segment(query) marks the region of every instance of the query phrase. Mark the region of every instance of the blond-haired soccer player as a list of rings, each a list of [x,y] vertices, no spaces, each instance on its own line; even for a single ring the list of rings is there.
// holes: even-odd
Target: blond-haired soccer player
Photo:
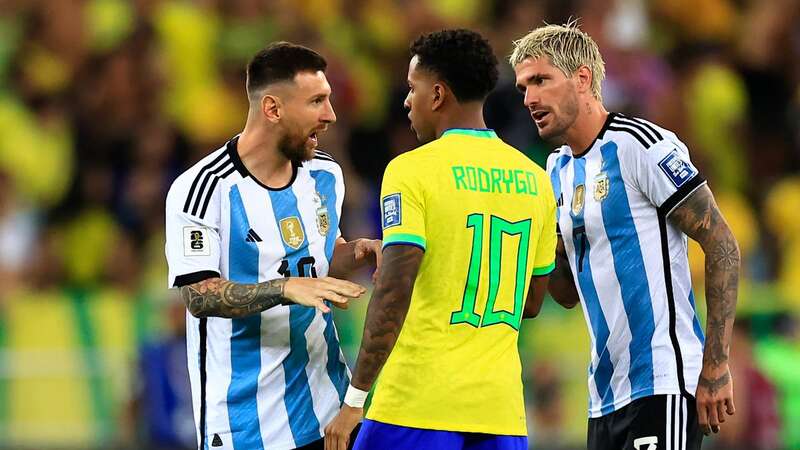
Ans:
[[[355,444],[355,450],[523,450],[528,448],[517,337],[522,317],[538,314],[555,257],[555,202],[547,173],[514,148],[504,143],[485,125],[482,112],[484,100],[497,81],[497,61],[487,41],[473,31],[447,30],[419,37],[412,45],[408,76],[409,92],[405,102],[414,131],[424,145],[393,160],[386,168],[381,195],[384,241],[384,264],[368,309],[360,353],[342,411],[326,429],[325,437],[327,450],[345,450],[352,427],[362,418],[364,398],[381,372],[370,407]]]
[[[510,61],[516,73],[516,81],[541,137],[564,144],[549,157],[547,165],[557,199],[560,233],[556,267],[549,290],[558,302],[569,307],[581,301],[592,340],[589,372],[589,449],[699,449],[703,433],[717,432],[726,415],[734,413],[728,355],[737,297],[739,261],[738,246],[705,181],[690,160],[688,150],[674,133],[645,120],[607,112],[602,103],[601,86],[605,66],[595,41],[574,24],[542,26],[517,41]],[[709,315],[705,339],[696,315],[686,251],[687,235],[699,242],[706,254],[706,299]]]

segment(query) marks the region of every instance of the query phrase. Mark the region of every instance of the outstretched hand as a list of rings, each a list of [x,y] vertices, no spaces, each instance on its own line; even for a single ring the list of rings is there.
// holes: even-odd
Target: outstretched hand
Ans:
[[[330,308],[325,304],[325,300],[331,301],[336,307],[346,309],[350,299],[358,298],[366,292],[366,288],[355,283],[330,277],[317,278],[297,277],[289,277],[285,283],[283,296],[297,304],[317,308],[324,313],[330,312]]]

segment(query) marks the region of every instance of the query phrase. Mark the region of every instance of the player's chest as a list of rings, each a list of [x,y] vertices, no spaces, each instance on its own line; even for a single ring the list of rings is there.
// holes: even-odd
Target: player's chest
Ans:
[[[232,245],[241,240],[257,248],[262,258],[273,259],[295,254],[324,255],[327,249],[332,247],[338,229],[339,213],[335,196],[335,192],[322,190],[315,184],[298,178],[290,187],[280,190],[268,190],[247,180],[230,186],[223,201],[223,225],[221,229],[221,237]]]
[[[559,188],[560,192],[556,192],[559,223],[562,232],[572,230],[583,233],[586,228],[600,226],[607,228],[629,221],[632,214],[631,205],[637,205],[636,192],[627,185],[619,165],[611,165],[598,158],[574,159],[561,170]]]

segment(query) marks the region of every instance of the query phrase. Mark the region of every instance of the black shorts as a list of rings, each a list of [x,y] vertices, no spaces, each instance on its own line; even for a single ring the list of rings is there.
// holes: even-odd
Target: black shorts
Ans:
[[[700,450],[703,435],[700,430],[694,397],[677,395],[655,395],[636,400],[619,410],[601,417],[589,419],[587,449],[594,450]]]

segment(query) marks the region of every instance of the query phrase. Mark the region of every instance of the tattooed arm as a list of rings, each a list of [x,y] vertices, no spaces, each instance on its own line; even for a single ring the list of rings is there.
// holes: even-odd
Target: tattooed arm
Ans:
[[[349,298],[355,298],[363,294],[364,288],[354,283],[333,278],[282,278],[254,284],[235,283],[218,277],[214,277],[192,284],[180,287],[181,296],[191,314],[196,317],[210,317],[239,318],[255,314],[281,304],[294,303],[306,306],[316,307],[325,312],[330,311],[323,301],[328,300],[337,306],[346,307]]]
[[[378,374],[391,353],[401,329],[410,304],[412,290],[424,253],[419,247],[407,245],[391,245],[384,250],[384,267],[380,275],[368,307],[360,349],[351,384],[356,388],[368,391],[372,386]]]
[[[577,291],[574,278],[569,263],[562,238],[559,235],[556,250],[556,266],[552,273],[551,271],[548,289],[554,300],[564,307],[569,309],[574,307],[580,301]]]
[[[359,354],[351,382],[351,386],[366,392],[370,390],[391,352],[399,335],[410,304],[410,299],[414,284],[424,253],[420,248],[409,245],[392,245],[383,250],[383,267],[381,271],[368,307]],[[363,416],[363,408],[355,408],[344,403],[340,412],[325,429],[325,448],[346,450],[348,446],[351,432]]]
[[[737,298],[740,257],[738,245],[718,207],[709,188],[703,184],[670,214],[669,219],[685,233],[700,244],[705,254],[705,285],[707,309],[707,327],[702,369],[698,383],[697,396],[698,415],[701,428],[706,434],[710,431],[718,432],[720,423],[725,422],[725,412],[730,415],[734,413],[732,381],[728,361]]]

